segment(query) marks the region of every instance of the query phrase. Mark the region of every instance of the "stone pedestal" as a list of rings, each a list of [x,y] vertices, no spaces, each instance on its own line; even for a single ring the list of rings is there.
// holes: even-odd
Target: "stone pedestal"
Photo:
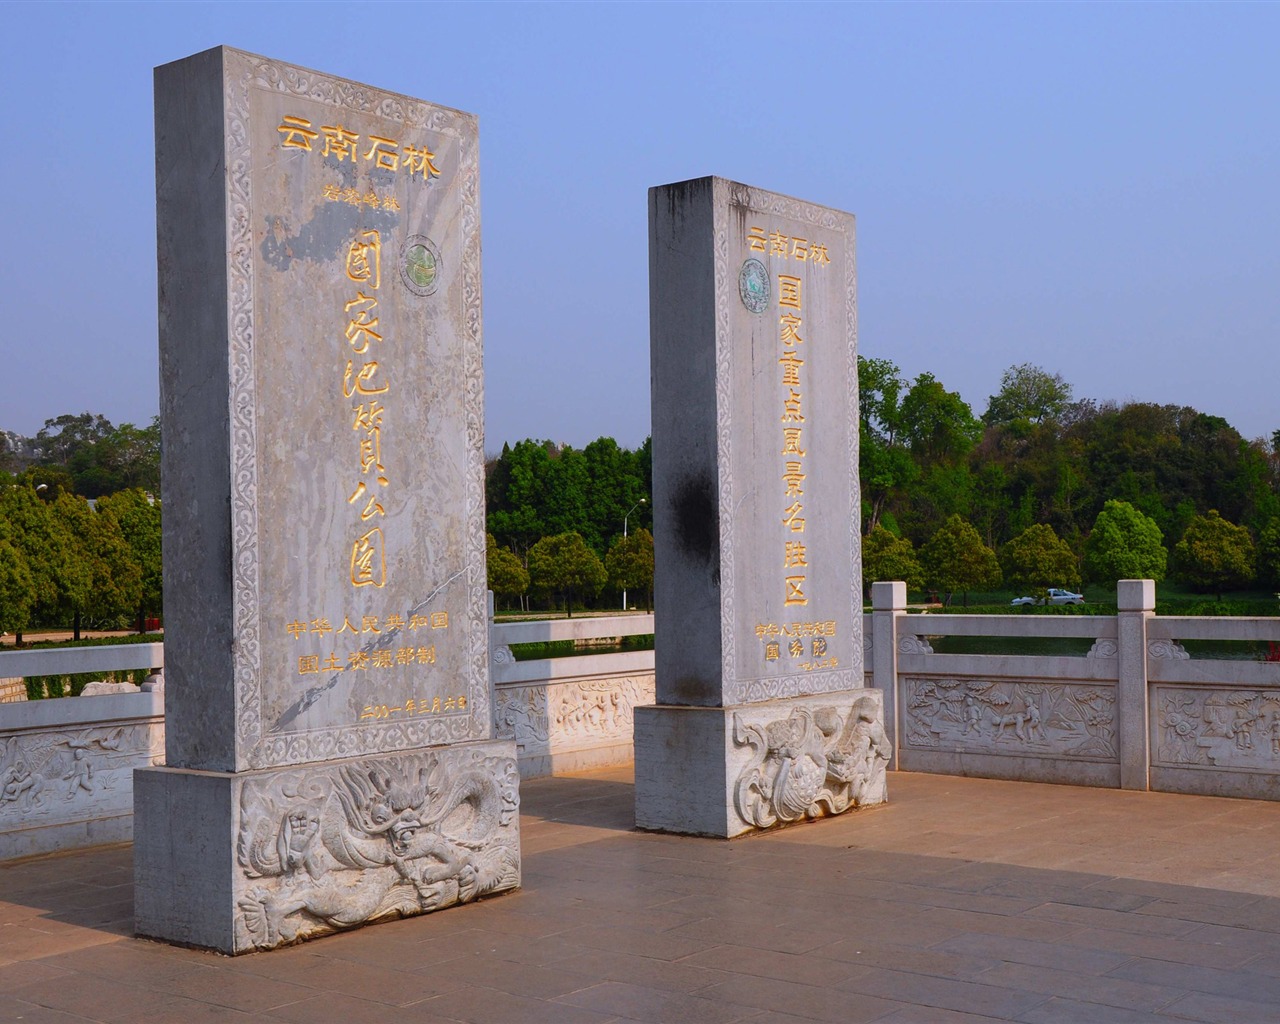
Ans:
[[[513,743],[496,741],[250,772],[226,773],[160,768],[137,771],[134,782],[136,899],[135,919],[137,934],[235,954],[279,946],[379,920],[437,910],[519,885],[518,780]]]
[[[494,740],[486,607],[477,125],[470,115],[221,46],[156,70],[156,110],[167,705],[165,768],[138,772],[135,806],[137,927],[141,934],[238,954],[392,916],[432,910],[519,885],[514,745]]]
[[[883,763],[889,755],[880,696],[863,689],[854,223],[851,215],[715,177],[652,188],[649,199],[655,572],[656,707],[636,710],[637,822],[641,827],[726,837],[883,801]],[[857,778],[846,776],[863,756],[871,756]]]
[[[890,747],[883,728],[883,696],[878,690],[867,689],[715,708],[652,706],[635,708],[635,749],[647,752],[636,764],[636,826],[655,831],[723,837],[800,822],[882,803],[887,799],[886,769]]]

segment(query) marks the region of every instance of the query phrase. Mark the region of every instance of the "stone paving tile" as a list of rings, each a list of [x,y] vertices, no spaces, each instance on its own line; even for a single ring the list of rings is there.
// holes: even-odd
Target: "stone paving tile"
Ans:
[[[460,1018],[437,1013],[420,1004],[409,1007],[396,1006],[372,1000],[331,993],[322,993],[300,1002],[292,1003],[252,1017],[253,1020],[286,1021],[296,1024],[411,1024],[455,1024]],[[520,1019],[512,1016],[511,1021]]]
[[[1226,891],[1220,889],[1169,883],[1122,877],[1097,878],[1086,887],[1150,897],[1154,899],[1165,899],[1188,903],[1201,903],[1213,906],[1232,907],[1244,907],[1258,902],[1261,898],[1256,894],[1248,892]]]
[[[1254,904],[1246,907],[1222,907],[1199,903],[1193,903],[1169,900],[1154,900],[1138,910],[1140,914],[1206,924],[1245,928],[1275,934],[1280,933],[1280,921],[1274,908]]]
[[[419,1020],[418,1011],[472,1024],[600,1024],[616,1019],[616,1014],[572,1006],[556,1001],[548,1001],[515,995],[487,988],[474,988],[445,995],[400,1011],[399,1024],[404,1024],[405,1019]],[[353,1015],[343,1024],[363,1023],[362,1018]]]
[[[1081,1000],[1054,997],[1013,1019],[1026,1024],[1172,1024],[1177,1018],[1157,1013],[1118,1007],[1112,1007]]]
[[[17,962],[0,967],[0,996],[9,993],[20,994],[22,988],[56,979],[69,977],[74,973],[71,969],[37,962]]]
[[[836,988],[843,991],[875,996],[897,1001],[1009,1019],[1045,1001],[1047,995],[1034,991],[1022,991],[978,983],[877,968],[862,968],[851,977],[839,983]]]
[[[1171,918],[1144,916],[1134,913],[1052,903],[1045,903],[1027,911],[1023,917],[1054,920],[1076,924],[1156,936],[1173,937],[1185,936],[1195,928],[1197,923]]]
[[[875,1020],[894,1010],[902,1008],[909,1000],[896,1000],[858,993],[846,993],[827,986],[806,985],[738,974],[728,981],[717,984],[699,992],[701,996],[763,1011],[775,1011],[805,1018],[849,1024],[861,1024]]]
[[[608,980],[635,984],[677,992],[696,992],[726,980],[726,973],[695,961],[711,952],[696,954],[684,961],[670,962],[632,954],[622,954],[597,950],[583,950],[579,956],[564,960],[556,965],[560,969],[590,976],[598,980]]]
[[[936,1007],[912,1006],[896,1010],[876,1019],[874,1024],[990,1024],[1001,1019],[991,1017],[943,1009]]]
[[[652,1024],[685,1024],[694,1020],[700,1024],[733,1024],[756,1014],[751,1008],[690,994],[610,981],[558,997],[556,1002]]]
[[[1124,954],[1128,958],[1147,958],[1179,964],[1199,964],[1226,969],[1241,968],[1253,958],[1253,954],[1242,948],[1209,943],[1193,942],[1188,938],[1171,938],[1094,928],[1064,933],[1057,941],[1073,947]]]
[[[1023,938],[1017,939],[996,935],[967,933],[938,941],[931,948],[1017,964],[1048,967],[1089,975],[1104,974],[1130,959],[1129,954],[1066,945]]]
[[[20,1000],[15,1000],[9,1003],[0,1002],[0,1012],[6,1013],[0,1020],[20,1022],[24,1024],[86,1024],[94,1019],[43,1007]]]
[[[878,942],[872,935],[850,940],[842,951],[844,964],[849,968],[860,966],[876,967],[929,976],[962,980],[972,980],[1001,963],[998,959],[974,956],[940,949],[921,949]]]
[[[813,955],[804,955],[766,950],[743,945],[724,944],[683,959],[682,964],[712,969],[725,974],[742,974],[764,978],[771,978],[798,984],[821,986],[833,984],[849,976],[854,968],[846,963]],[[719,977],[716,982],[726,979]]]
[[[1156,904],[1158,900],[1150,896],[1050,883],[1026,876],[994,883],[983,891],[988,894],[1030,899],[1059,904],[1128,912]]]
[[[1162,1011],[1174,999],[1187,993],[1187,988],[1180,989],[1162,984],[1148,984],[1120,979],[1115,976],[1081,975],[1070,971],[1015,963],[1002,963],[983,973],[980,980],[983,984],[1068,998],[1086,995],[1089,1001],[1109,1006],[1153,1012]]]
[[[1208,1022],[1215,1024],[1266,1024],[1280,1018],[1280,1011],[1274,1003],[1261,1003],[1242,999],[1203,993],[1191,993],[1177,1000],[1165,1008],[1165,1012],[1180,1019]]]
[[[1155,985],[1163,985],[1184,991],[1192,991],[1280,1005],[1280,978],[1244,970],[1224,970],[1195,965],[1176,964],[1142,958],[1132,960],[1108,973],[1110,977],[1123,978]]]

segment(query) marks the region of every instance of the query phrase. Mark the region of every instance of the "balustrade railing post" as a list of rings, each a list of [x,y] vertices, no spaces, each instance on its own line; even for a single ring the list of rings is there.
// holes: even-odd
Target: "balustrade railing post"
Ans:
[[[1118,665],[1117,702],[1120,784],[1122,789],[1149,790],[1150,760],[1150,738],[1148,684],[1148,624],[1155,607],[1155,582],[1149,579],[1119,580],[1117,586],[1117,653]]]
[[[896,618],[906,614],[907,600],[906,583],[901,581],[872,582],[872,683],[884,694],[885,727],[893,746],[893,755],[888,766],[890,770],[898,770],[899,731],[897,662],[898,650],[896,631]]]

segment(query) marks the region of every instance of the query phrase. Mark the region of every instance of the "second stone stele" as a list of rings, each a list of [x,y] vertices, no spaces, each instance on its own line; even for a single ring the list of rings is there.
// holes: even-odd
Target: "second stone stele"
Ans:
[[[854,220],[849,214],[717,178],[703,178],[652,189],[649,196],[654,498],[656,703],[635,710],[636,822],[643,829],[726,837],[883,803],[891,749],[883,727],[883,695],[863,685]]]

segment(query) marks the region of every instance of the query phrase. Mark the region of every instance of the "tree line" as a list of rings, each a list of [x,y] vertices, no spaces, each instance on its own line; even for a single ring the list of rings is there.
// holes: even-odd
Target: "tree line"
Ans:
[[[1205,592],[1250,587],[1280,589],[1280,429],[1269,439],[1246,440],[1223,419],[1180,406],[1076,400],[1064,378],[1029,363],[1008,368],[982,416],[929,372],[908,381],[892,360],[858,358],[864,580],[905,579],[911,588],[961,594],[1004,587],[1024,592],[1141,577],[1174,577]],[[0,631],[146,616],[160,610],[159,424],[114,426],[103,417],[87,413],[48,420],[24,458],[9,451],[0,479]],[[533,438],[507,445],[485,463],[489,585],[506,606],[611,603],[627,593],[629,603],[650,602],[653,575],[651,442],[631,451],[603,436],[580,449]]]

